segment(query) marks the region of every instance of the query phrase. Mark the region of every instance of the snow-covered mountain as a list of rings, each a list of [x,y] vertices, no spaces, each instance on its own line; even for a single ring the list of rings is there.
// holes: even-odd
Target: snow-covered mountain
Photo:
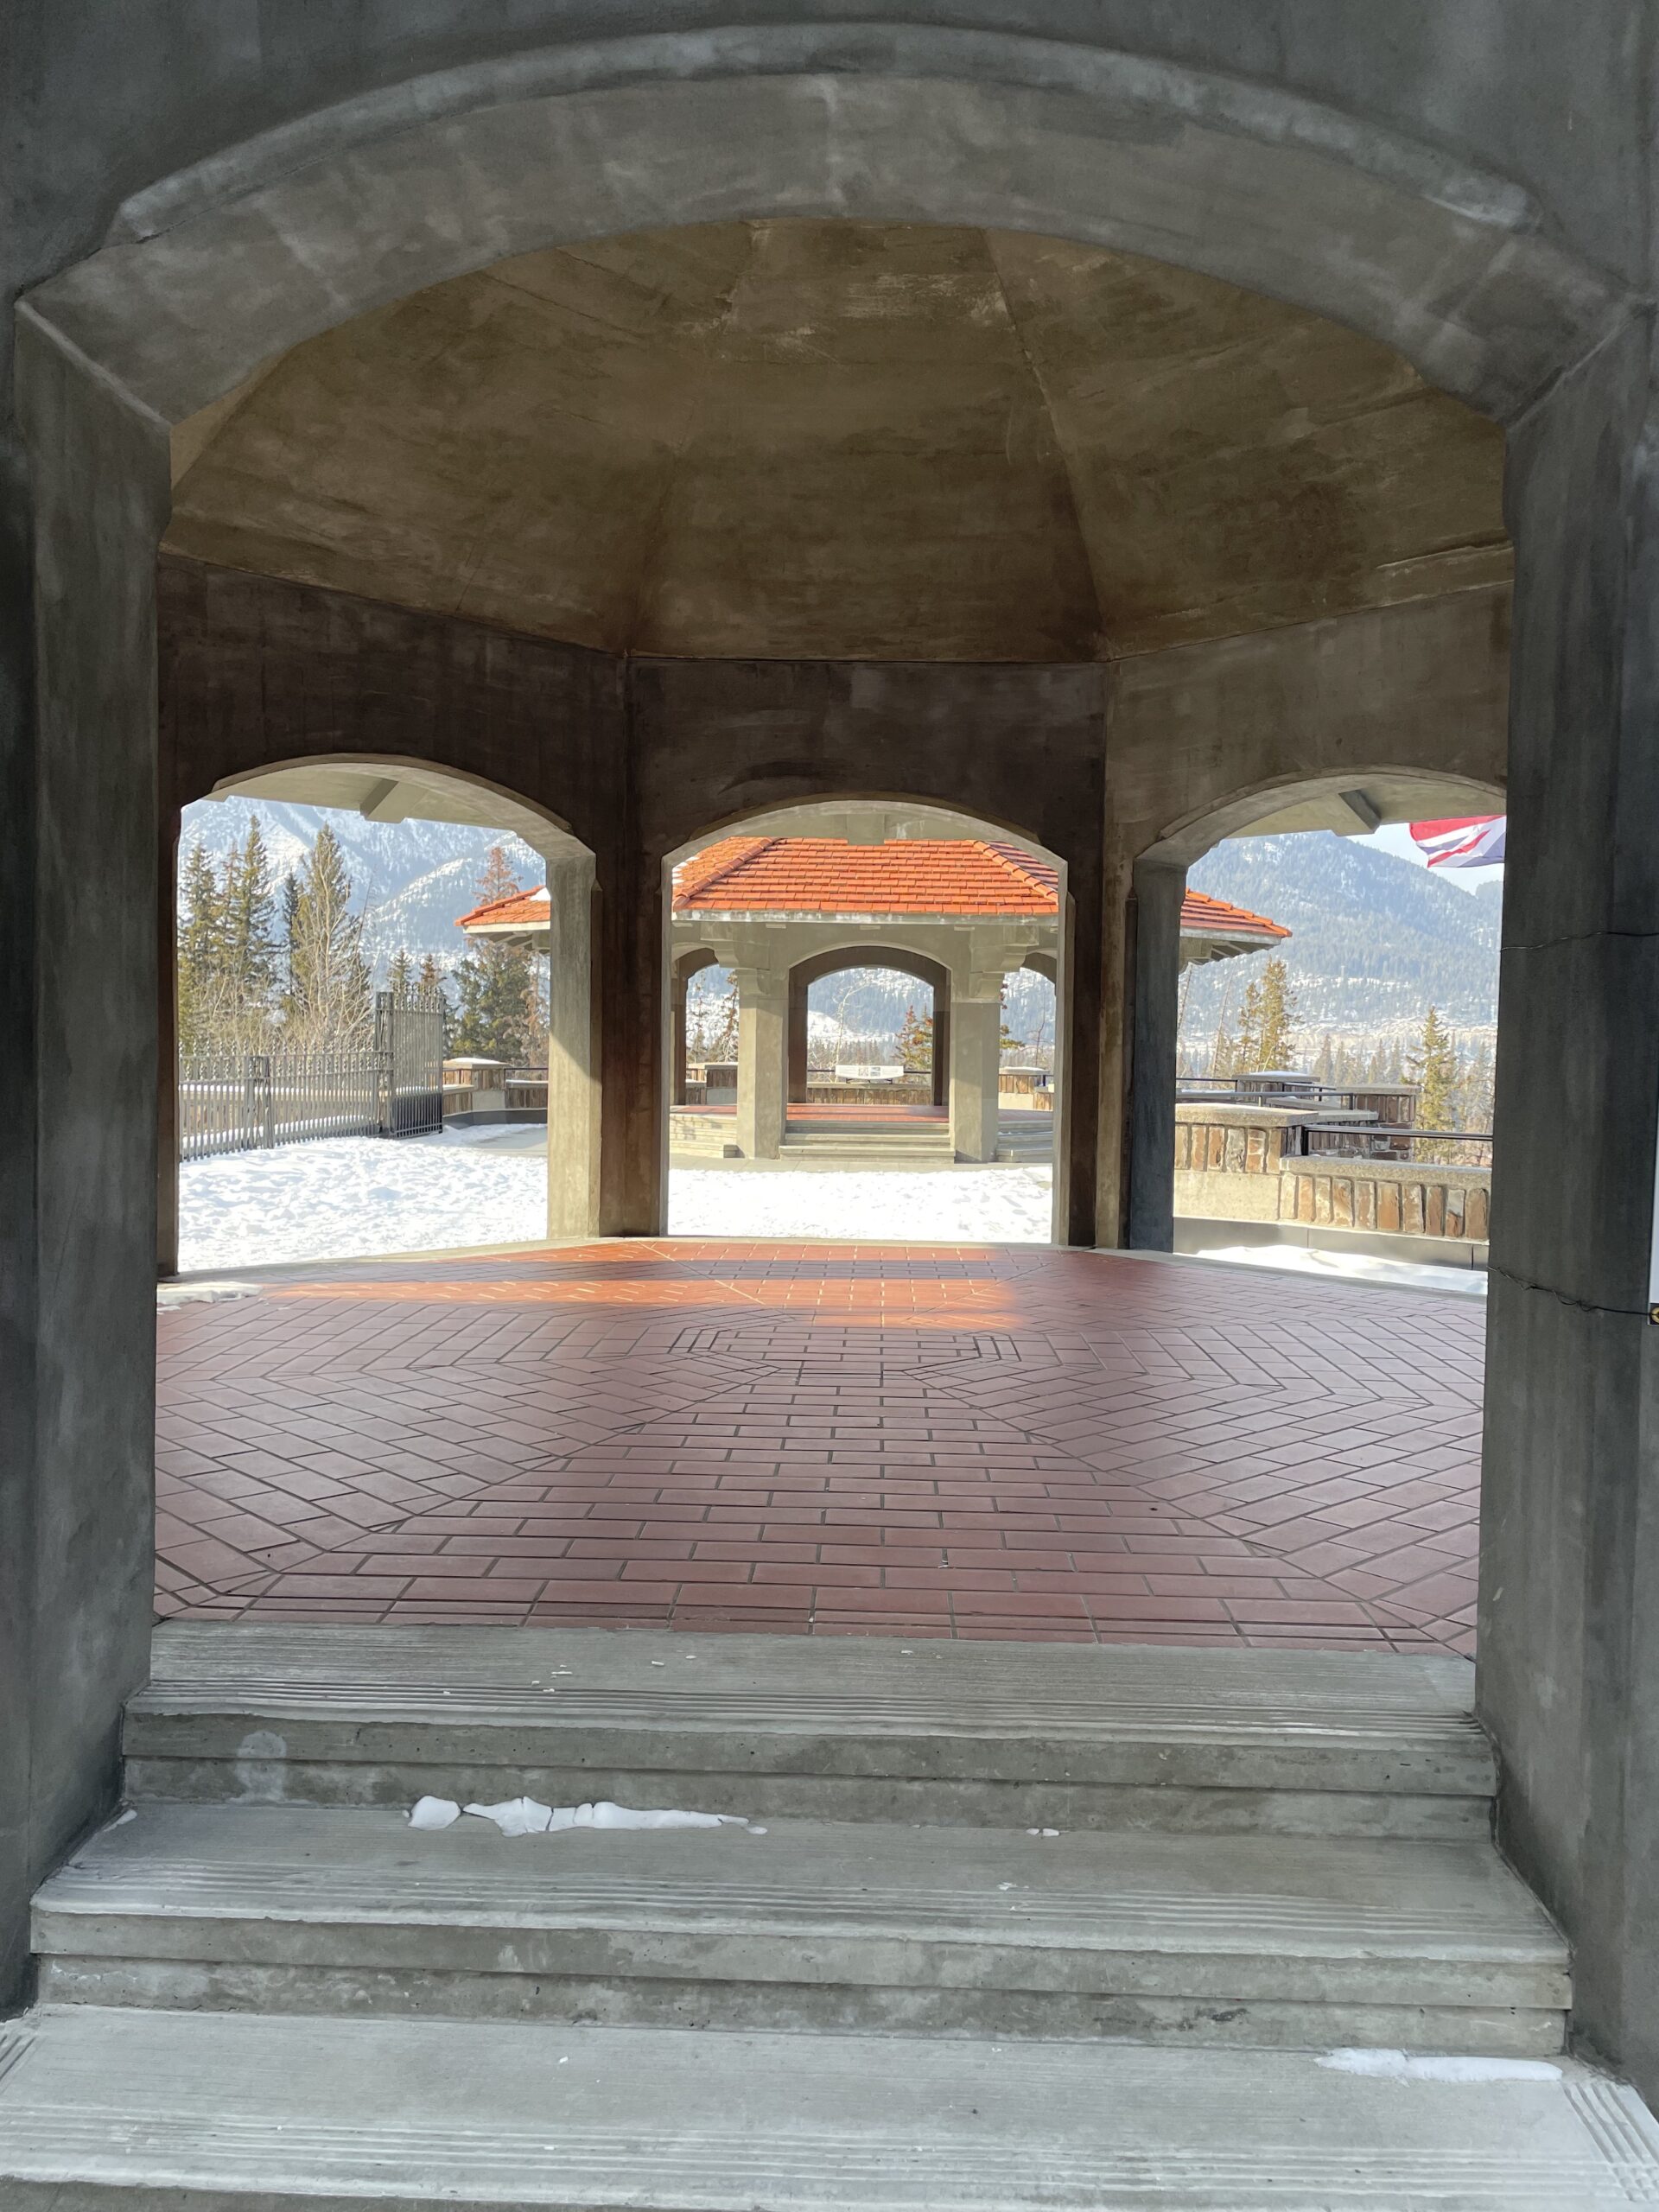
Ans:
[[[1432,1002],[1459,1033],[1490,1032],[1495,1021],[1501,889],[1493,884],[1471,896],[1434,874],[1379,849],[1324,833],[1224,843],[1193,868],[1191,886],[1274,918],[1294,931],[1285,952],[1300,1003],[1302,1039],[1310,1051],[1326,1030],[1340,1039],[1415,1033]],[[399,947],[451,968],[466,949],[454,921],[478,900],[478,881],[492,844],[501,843],[525,889],[544,880],[540,857],[511,834],[425,821],[371,824],[354,813],[236,799],[201,802],[186,810],[182,845],[199,840],[217,857],[244,839],[255,812],[260,817],[277,878],[297,865],[326,819],[340,841],[379,976]],[[902,974],[880,970],[823,978],[810,992],[815,1040],[894,1039],[909,1007],[927,1011],[926,988]],[[1211,1033],[1223,1010],[1236,1022],[1243,990],[1260,959],[1225,962],[1190,972],[1184,1033],[1189,1046]],[[1042,978],[1025,970],[1009,980],[1007,1026],[1028,1046],[1053,1045],[1052,993]],[[693,980],[693,1001],[718,995],[728,979],[710,969]]]
[[[326,822],[341,844],[353,889],[353,906],[365,916],[365,938],[380,980],[397,950],[404,949],[417,961],[430,951],[447,969],[467,950],[456,918],[478,903],[480,878],[491,847],[502,844],[523,888],[532,888],[544,880],[544,864],[535,852],[511,833],[428,821],[371,823],[352,811],[231,798],[196,803],[185,810],[180,855],[199,842],[218,860],[245,840],[252,817],[258,815],[276,880],[297,867]]]
[[[1217,846],[1192,869],[1189,887],[1234,902],[1284,924],[1294,934],[1283,951],[1299,1003],[1304,1046],[1328,1031],[1339,1039],[1417,1033],[1431,1003],[1457,1032],[1491,1033],[1496,1022],[1502,891],[1495,882],[1471,895],[1435,873],[1376,847],[1323,832],[1291,836],[1243,839]],[[1188,1044],[1212,1034],[1224,1007],[1236,1025],[1245,988],[1262,962],[1255,957],[1220,962],[1189,973],[1184,1036]]]

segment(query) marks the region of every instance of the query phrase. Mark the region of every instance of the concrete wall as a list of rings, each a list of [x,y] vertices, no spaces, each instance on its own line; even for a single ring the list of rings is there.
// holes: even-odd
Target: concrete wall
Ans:
[[[1309,1157],[1300,1152],[1301,1116],[1289,1111],[1187,1105],[1175,1108],[1173,1199],[1176,1216],[1284,1222],[1405,1236],[1484,1243],[1489,1234],[1491,1170],[1448,1164]]]

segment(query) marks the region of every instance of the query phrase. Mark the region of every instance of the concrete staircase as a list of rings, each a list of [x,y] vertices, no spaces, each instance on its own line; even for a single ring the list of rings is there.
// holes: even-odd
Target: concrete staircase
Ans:
[[[35,1909],[41,2009],[0,2035],[0,2204],[23,2212],[142,2205],[174,2212],[473,2205],[588,2211],[1016,2211],[1040,2208],[1561,2207],[1659,2202],[1659,2134],[1632,2094],[1560,2057],[1570,1992],[1564,1942],[1489,1841],[1493,1769],[1459,1661],[1313,1655],[541,1631],[241,1627],[167,1629],[126,1733],[132,1817],[104,1830],[41,1890]],[[405,1810],[423,1793],[489,1802],[516,1796],[732,1812],[752,1823],[710,1831],[575,1831],[508,1840],[482,1820],[413,1832]],[[1411,2077],[1465,2072],[1410,2053],[1479,2054],[1475,2081]],[[1393,2053],[1357,2072],[1320,2058],[1352,2045]]]
[[[1011,1109],[1000,1114],[996,1156],[997,1162],[1047,1163],[1053,1159],[1054,1115],[1051,1110]]]
[[[949,1166],[956,1160],[948,1123],[942,1122],[856,1121],[786,1122],[780,1146],[780,1157],[784,1161],[841,1167]]]

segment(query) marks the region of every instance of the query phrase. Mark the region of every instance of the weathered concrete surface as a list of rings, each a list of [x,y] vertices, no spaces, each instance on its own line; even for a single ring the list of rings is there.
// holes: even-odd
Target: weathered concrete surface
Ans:
[[[1114,668],[1107,764],[1100,1144],[1100,1241],[1168,1249],[1178,955],[1168,942],[1167,908],[1179,900],[1173,882],[1217,840],[1305,798],[1381,779],[1435,778],[1442,792],[1462,785],[1470,813],[1501,804],[1507,766],[1510,613],[1507,590],[1488,587],[1313,624],[1136,657]],[[1162,922],[1139,949],[1133,927],[1142,890]],[[1135,1078],[1136,1052],[1148,1091]],[[1135,1036],[1137,1007],[1146,1035]]]
[[[100,371],[177,419],[313,332],[512,251],[659,223],[811,213],[1038,230],[1167,258],[1314,309],[1399,346],[1436,384],[1512,419],[1606,334],[1624,285],[1650,299],[1652,6],[1580,0],[1564,38],[1559,0],[1396,0],[1387,10],[1194,0],[1051,0],[1039,15],[987,1],[915,0],[913,24],[839,27],[819,0],[756,0],[753,28],[711,31],[702,0],[608,6],[461,0],[441,11],[335,10],[324,35],[296,0],[247,13],[27,3],[10,20],[16,219],[0,226],[8,294],[91,256],[124,195],[118,245],[66,283],[54,305]],[[155,918],[153,861],[130,866],[149,661],[128,619],[148,594],[149,547],[126,548],[118,590],[99,556],[39,572],[48,623],[92,644],[75,665],[48,662],[36,712],[27,500],[0,512],[3,782],[11,865],[2,872],[7,1226],[0,1398],[16,1430],[4,1466],[8,1572],[33,1573],[35,1524],[66,1470],[96,1503],[100,1563],[67,1591],[61,1699],[80,1758],[124,1685],[146,1504],[125,1454],[150,1321],[148,1287],[126,1262],[143,1102],[103,1130],[45,1128],[70,1046],[88,1038]],[[1516,1509],[1494,1554],[1488,1609],[1512,1629],[1488,1689],[1537,1859],[1574,1911],[1593,1889],[1599,1920],[1582,1927],[1594,2024],[1649,2060],[1658,2009],[1643,1942],[1654,1811],[1640,1683],[1653,1677],[1643,1465],[1645,1368],[1632,1223],[1568,1236],[1559,1213],[1520,1209],[1493,1320],[1515,1409],[1494,1435],[1495,1477]],[[1622,1014],[1652,1037],[1648,896],[1624,893],[1651,808],[1629,809],[1649,685],[1624,634],[1652,592],[1606,588],[1647,540],[1625,537],[1635,429],[1626,393],[1582,397],[1555,518],[1603,508],[1577,537],[1540,527],[1522,557],[1535,721],[1516,748],[1560,782],[1562,812],[1517,798],[1517,850],[1544,869],[1505,981],[1513,1052],[1499,1109],[1522,1162],[1536,1098],[1575,1065],[1592,1068],[1583,1172],[1609,1205],[1652,1168],[1653,1069],[1612,1065]],[[601,884],[623,983],[648,1016],[662,957],[660,893],[616,869]],[[53,452],[40,487],[54,515],[86,493],[76,538],[124,495],[110,474],[83,484],[74,454]],[[113,958],[95,971],[48,893],[70,867],[101,887],[97,926]],[[102,687],[78,801],[50,757],[91,684]],[[117,1263],[82,1282],[86,1205],[107,1203]],[[51,1441],[72,1404],[97,1452],[67,1469]],[[79,1810],[92,1811],[111,1770],[90,1756],[77,1768]],[[79,1335],[49,1326],[54,1302],[86,1290]],[[3,1808],[13,1850],[33,1821],[20,1783]],[[1099,902],[1076,931],[1112,954]],[[1516,518],[1523,539],[1541,511],[1535,485]],[[7,417],[6,485],[23,477]]]
[[[24,810],[7,820],[7,877],[19,870],[29,891],[20,938],[7,947],[39,995],[10,1042],[18,1120],[4,1132],[19,1153],[8,1175],[5,1371],[0,1374],[0,1495],[6,1498],[0,1570],[0,2002],[18,1984],[24,1940],[19,1916],[31,1885],[112,1797],[121,1701],[145,1676],[153,1586],[156,955],[155,611],[149,547],[166,515],[166,439],[161,427],[79,373],[49,341],[27,333],[28,433],[38,483],[35,623],[41,732]],[[87,855],[97,853],[98,897],[88,897]]]
[[[646,232],[503,262],[334,329],[284,355],[228,416],[222,401],[181,426],[174,442],[194,455],[177,485],[167,546],[194,556],[596,646],[681,656],[1062,661],[1113,657],[1509,578],[1497,428],[1427,385],[1395,353],[1331,322],[1185,270],[1051,238],[930,226],[798,220]]]
[[[1323,2068],[1312,2050],[1185,2050],[1113,2043],[1030,2044],[848,2034],[817,2038],[809,2056],[795,2036],[540,2024],[241,2017],[70,2006],[9,2031],[0,2049],[14,2063],[0,2092],[0,2177],[10,2212],[59,2212],[105,2199],[222,2206],[314,2196],[334,2212],[416,2212],[426,2204],[467,2201],[483,2212],[518,2212],[555,2185],[569,2212],[691,2202],[709,2212],[854,2212],[872,2202],[905,2212],[946,2202],[965,2212],[1071,2212],[1137,2202],[1152,2212],[1281,2202],[1392,2212],[1416,2199],[1456,2211],[1649,2202],[1659,2183],[1653,2124],[1633,2093],[1570,2061],[1522,2078],[1406,2082]]]
[[[1580,2031],[1629,2066],[1650,2094],[1659,2082],[1659,1337],[1647,1317],[1659,1082],[1659,683],[1654,613],[1658,559],[1647,334],[1636,330],[1571,378],[1513,437],[1509,505],[1518,553],[1510,851],[1503,928],[1480,1606],[1480,1705],[1507,1761],[1502,1830],[1573,1936],[1580,1971]]]

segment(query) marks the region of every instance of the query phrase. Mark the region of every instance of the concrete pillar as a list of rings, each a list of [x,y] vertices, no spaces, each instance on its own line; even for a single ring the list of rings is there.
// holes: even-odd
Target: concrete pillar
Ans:
[[[1507,875],[1503,910],[1482,1513],[1478,1703],[1501,1755],[1500,1840],[1560,1919],[1574,1948],[1576,2032],[1630,2075],[1651,2103],[1659,2094],[1659,1333],[1648,1317],[1659,1097],[1659,518],[1646,335],[1639,324],[1613,338],[1509,432],[1506,508],[1516,549]]]
[[[168,433],[22,316],[18,326],[19,396],[35,505],[32,685],[24,543],[12,543],[13,621],[2,644],[17,711],[0,740],[0,807],[7,851],[0,878],[0,2008],[22,1993],[29,1891],[116,1799],[121,1705],[147,1676],[153,1601],[157,939],[156,550],[169,500]],[[5,534],[27,527],[23,454],[0,448]]]
[[[976,976],[961,977],[952,990],[950,1014],[950,1128],[952,1146],[959,1160],[980,1163],[995,1159],[998,1133],[1001,1016],[1001,976]],[[994,986],[994,995],[987,995],[987,985]]]
[[[550,858],[546,875],[550,899],[548,1088],[547,1232],[550,1238],[590,1236],[599,1232],[602,1130],[599,1001],[595,961],[596,882],[594,859],[584,855]]]
[[[671,973],[670,1015],[671,1036],[671,1104],[680,1108],[687,1103],[689,1054],[687,1032],[687,1015],[689,975],[677,965]]]
[[[780,1154],[785,1109],[787,1026],[787,977],[770,969],[740,968],[735,970],[739,999],[737,1141],[744,1158],[776,1160]]]
[[[804,970],[798,968],[791,971],[788,980],[786,1059],[786,1102],[804,1103],[809,1096],[810,1034],[809,1018],[809,985]]]
[[[661,862],[627,842],[632,825],[625,815],[597,860],[597,927],[599,950],[594,979],[601,1076],[598,1234],[660,1236],[666,1225],[668,1126],[664,1058],[668,1043],[664,1002],[668,957]]]
[[[178,1273],[180,1185],[178,1071],[177,868],[181,826],[181,810],[169,806],[162,817],[158,840],[156,941],[157,1096],[156,1224],[157,1277],[165,1281]]]
[[[1129,920],[1132,998],[1129,1014],[1128,1155],[1125,1164],[1125,1243],[1131,1249],[1170,1251],[1173,1242],[1174,1113],[1179,1007],[1179,936],[1186,874],[1183,868],[1142,862],[1134,871]]]

